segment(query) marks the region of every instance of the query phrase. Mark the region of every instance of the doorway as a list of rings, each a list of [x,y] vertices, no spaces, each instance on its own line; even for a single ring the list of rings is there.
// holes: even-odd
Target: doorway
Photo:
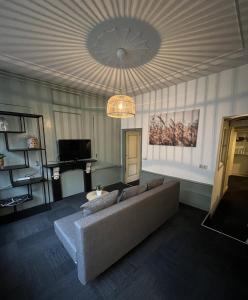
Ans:
[[[124,183],[129,184],[135,183],[139,182],[140,178],[141,171],[142,157],[142,130],[143,129],[140,128],[136,129],[123,129],[122,132],[122,157],[123,171],[122,178]]]
[[[217,161],[214,183],[212,194],[211,205],[210,211],[203,223],[203,225],[214,230],[245,243],[248,243],[248,116],[240,116],[236,117],[229,117],[223,119],[220,142],[218,150]]]

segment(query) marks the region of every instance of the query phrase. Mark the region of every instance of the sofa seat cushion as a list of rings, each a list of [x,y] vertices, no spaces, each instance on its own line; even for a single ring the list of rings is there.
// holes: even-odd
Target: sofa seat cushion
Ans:
[[[58,237],[71,257],[75,263],[77,262],[76,255],[76,244],[75,227],[74,222],[82,218],[82,214],[80,210],[79,212],[73,214],[62,218],[55,221],[54,224],[55,231]]]

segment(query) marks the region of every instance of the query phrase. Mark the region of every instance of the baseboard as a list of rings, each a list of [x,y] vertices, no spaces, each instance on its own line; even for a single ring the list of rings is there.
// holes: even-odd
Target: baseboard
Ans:
[[[196,201],[192,199],[186,199],[188,200],[183,199],[183,193],[181,190],[181,193],[180,202],[187,205],[200,209],[207,212],[209,211],[209,201],[205,202],[207,201]]]

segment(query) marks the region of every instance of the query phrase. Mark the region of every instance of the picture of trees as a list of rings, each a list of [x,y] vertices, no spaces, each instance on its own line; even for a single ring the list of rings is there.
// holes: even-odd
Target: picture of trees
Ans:
[[[198,109],[196,110],[186,111],[167,113],[156,113],[150,116],[149,123],[149,144],[152,145],[180,146],[187,147],[196,147],[199,118],[200,110]]]

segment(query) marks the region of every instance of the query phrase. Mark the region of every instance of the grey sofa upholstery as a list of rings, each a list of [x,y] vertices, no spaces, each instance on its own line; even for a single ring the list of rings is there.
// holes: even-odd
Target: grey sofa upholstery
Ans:
[[[82,218],[82,211],[78,212],[62,218],[54,222],[54,225],[55,231],[58,237],[73,260],[76,264],[77,260],[76,253],[77,253],[76,246],[76,241],[75,226],[74,222]]]
[[[95,278],[117,261],[159,227],[167,220],[175,214],[178,208],[179,198],[179,182],[167,182],[155,188],[116,204],[86,217],[82,218],[82,212],[78,212],[74,214],[55,221],[55,231],[62,243],[69,253],[73,260],[77,263],[78,277],[83,284]]]

